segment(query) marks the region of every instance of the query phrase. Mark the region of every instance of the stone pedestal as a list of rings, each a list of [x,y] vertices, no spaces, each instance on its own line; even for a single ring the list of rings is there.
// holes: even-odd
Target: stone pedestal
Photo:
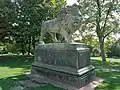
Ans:
[[[76,43],[77,44],[60,43],[49,43],[51,44],[47,44],[39,45],[37,46],[35,52],[35,60],[33,64],[32,65],[32,74],[36,74],[42,76],[43,76],[52,80],[55,80],[72,85],[75,87],[79,88],[89,83],[94,80],[95,75],[95,71],[93,66],[91,65],[90,60],[90,51],[88,47],[84,44]]]

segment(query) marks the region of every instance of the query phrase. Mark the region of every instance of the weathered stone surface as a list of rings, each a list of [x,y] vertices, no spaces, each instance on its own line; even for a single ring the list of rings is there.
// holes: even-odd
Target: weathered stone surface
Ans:
[[[56,67],[51,67],[53,66],[49,67],[48,67],[44,64],[39,65],[37,68],[37,66],[33,66],[33,69],[36,70],[37,73],[33,73],[35,74],[39,74],[38,75],[44,76],[53,80],[57,80],[62,82],[70,84],[76,87],[81,87],[89,83],[93,80],[94,80],[95,72],[93,67],[92,66],[86,67],[81,69],[76,72],[76,69],[74,72],[74,69],[65,70],[62,68],[57,69]]]
[[[74,43],[69,44],[67,43],[52,43],[48,44],[41,44],[36,47],[35,56],[35,61],[32,65],[32,74],[35,75],[43,76],[52,80],[56,81],[56,80],[61,82],[66,83],[78,88],[82,87],[86,85],[92,81],[94,80],[95,76],[95,71],[93,66],[91,65],[90,60],[90,53],[89,49],[86,44]]]
[[[84,67],[88,65],[90,65],[90,52],[88,47],[84,44],[79,44],[75,43],[77,44],[73,43],[75,44],[61,43],[52,43],[54,44],[50,43],[52,44],[48,44],[38,45],[36,48],[36,54],[35,58],[37,62],[42,62],[48,64],[55,65],[66,66],[75,68],[79,69]]]
[[[41,34],[40,41],[43,41],[43,37],[44,37],[46,33],[50,33],[51,37],[52,35],[52,40],[55,42],[59,42],[59,38],[58,40],[55,34],[55,33],[59,33],[60,35],[64,37],[64,42],[73,42],[73,37],[72,39],[73,32],[74,34],[76,30],[78,30],[81,24],[81,18],[82,20],[81,14],[79,8],[79,6],[74,4],[73,6],[68,6],[61,9],[59,14],[56,19],[55,17],[54,19],[43,22],[41,28]]]

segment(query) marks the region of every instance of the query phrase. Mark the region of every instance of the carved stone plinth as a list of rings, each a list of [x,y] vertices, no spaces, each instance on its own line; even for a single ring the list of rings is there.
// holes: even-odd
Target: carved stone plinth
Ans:
[[[32,65],[32,74],[36,74],[42,76],[43,76],[52,80],[55,80],[72,85],[78,88],[79,88],[89,83],[94,80],[95,75],[95,71],[93,66],[91,65],[90,60],[90,53],[89,49],[86,45],[78,43],[74,44],[60,43],[54,43],[52,44],[47,44],[39,45],[36,47],[35,56],[35,61]]]

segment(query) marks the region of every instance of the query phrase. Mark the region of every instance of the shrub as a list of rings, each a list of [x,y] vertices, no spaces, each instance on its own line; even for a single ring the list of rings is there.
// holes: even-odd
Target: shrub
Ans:
[[[98,49],[93,49],[92,54],[92,56],[100,56],[100,50]]]
[[[16,44],[12,44],[8,43],[6,44],[7,52],[16,53],[17,53],[17,49],[15,45]]]
[[[107,53],[107,56],[110,57],[114,56],[119,57],[120,57],[120,38],[118,41],[113,44]]]

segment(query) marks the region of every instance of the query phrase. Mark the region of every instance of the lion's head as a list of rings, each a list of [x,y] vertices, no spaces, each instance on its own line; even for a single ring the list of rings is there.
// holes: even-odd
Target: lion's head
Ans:
[[[78,5],[74,4],[71,6],[67,6],[61,9],[58,17],[61,19],[64,19],[66,15],[71,14],[69,15],[75,16],[81,18],[81,13]]]
[[[60,28],[65,28],[63,29],[67,30],[72,33],[73,32],[76,30],[78,30],[81,22],[82,20],[80,19],[82,19],[80,11],[79,6],[75,4],[71,5],[73,6],[67,6],[61,9],[60,13],[59,14],[58,18],[62,24],[62,27]]]
[[[75,31],[79,29],[80,25],[81,22],[79,21],[81,21],[79,17],[77,16],[73,16],[69,14],[68,15],[67,14],[65,18],[64,21],[65,19],[65,24],[64,25],[65,29],[69,34],[73,34]]]

